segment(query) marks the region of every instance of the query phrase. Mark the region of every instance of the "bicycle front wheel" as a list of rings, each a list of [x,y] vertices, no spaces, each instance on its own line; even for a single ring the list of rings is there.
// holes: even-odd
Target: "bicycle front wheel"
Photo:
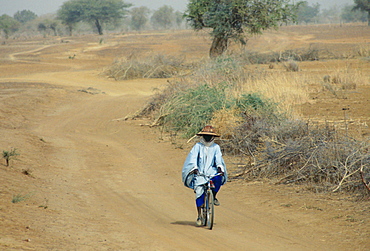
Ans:
[[[211,190],[208,190],[206,196],[207,199],[206,200],[207,222],[206,221],[208,230],[212,230],[214,221],[214,198],[213,194]]]

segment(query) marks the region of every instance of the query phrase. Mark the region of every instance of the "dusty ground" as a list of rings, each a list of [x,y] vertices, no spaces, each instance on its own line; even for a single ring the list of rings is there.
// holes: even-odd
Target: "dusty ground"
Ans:
[[[66,38],[46,38],[9,41],[0,47],[0,150],[16,149],[20,155],[7,168],[4,161],[0,166],[0,250],[256,250],[368,250],[370,245],[369,200],[358,201],[346,194],[314,194],[303,187],[271,185],[268,181],[249,183],[234,180],[225,186],[219,196],[222,206],[216,208],[215,228],[211,231],[195,227],[195,209],[192,191],[182,186],[180,178],[181,167],[190,145],[178,150],[166,140],[161,140],[158,131],[139,126],[143,121],[119,121],[115,120],[135,111],[143,105],[155,88],[165,84],[166,80],[140,80],[116,82],[101,75],[101,71],[116,58],[137,51],[155,51],[186,54],[188,58],[207,56],[209,41],[206,36],[187,32],[114,35],[105,36],[102,44],[99,36],[86,36]],[[251,39],[250,46],[265,48],[289,48],[312,44],[336,48],[340,43],[347,52],[360,43],[370,43],[370,29],[362,27],[320,27],[287,28]],[[351,120],[365,122],[369,120],[370,94],[368,85],[359,87],[345,99],[340,99],[318,92],[312,92],[313,102],[303,105],[304,116],[321,120],[328,118],[342,120],[341,106],[350,105],[357,108],[351,110]],[[368,77],[369,61],[355,61]],[[322,63],[308,62],[305,67],[322,70]],[[25,200],[17,203],[11,203],[16,195]],[[235,162],[227,157],[231,171]],[[364,124],[362,133],[365,137],[368,129]]]

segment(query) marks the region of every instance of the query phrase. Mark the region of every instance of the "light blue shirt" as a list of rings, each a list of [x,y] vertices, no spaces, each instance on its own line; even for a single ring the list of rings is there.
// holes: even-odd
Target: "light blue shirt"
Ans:
[[[214,143],[209,146],[206,146],[200,142],[197,142],[193,147],[189,153],[184,163],[182,171],[182,180],[185,186],[194,189],[197,193],[198,198],[201,194],[198,196],[198,187],[208,182],[207,177],[192,174],[191,172],[195,169],[198,169],[198,172],[207,176],[217,175],[217,170],[218,166],[224,173],[222,184],[226,183],[227,179],[227,172],[225,163],[222,154],[219,144]]]

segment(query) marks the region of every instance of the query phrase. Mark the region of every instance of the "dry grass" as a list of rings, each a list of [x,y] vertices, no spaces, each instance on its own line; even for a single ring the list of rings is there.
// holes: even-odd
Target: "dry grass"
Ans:
[[[255,92],[260,93],[267,98],[278,104],[280,110],[295,116],[299,114],[293,110],[295,106],[309,101],[309,94],[307,84],[310,78],[306,75],[302,74],[296,75],[298,74],[287,72],[272,72],[268,73],[264,73],[258,74],[258,77],[252,76],[244,84],[243,82],[239,91],[242,93],[248,93]]]
[[[341,99],[346,98],[348,92],[355,90],[359,87],[369,85],[369,78],[361,70],[356,68],[350,64],[348,64],[344,67],[339,67],[336,69],[330,71],[328,75],[323,76],[321,82],[323,87],[323,91],[328,91],[336,97]]]

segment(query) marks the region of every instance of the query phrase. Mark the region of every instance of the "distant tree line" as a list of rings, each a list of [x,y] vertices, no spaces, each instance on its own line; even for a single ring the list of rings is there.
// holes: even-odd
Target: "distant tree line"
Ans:
[[[175,29],[184,28],[183,12],[175,11],[172,7],[165,5],[153,11],[144,6],[138,7],[133,7],[131,3],[127,3],[122,0],[70,0],[63,3],[56,14],[49,14],[38,17],[34,12],[27,10],[17,11],[13,17],[5,14],[0,17],[0,34],[7,39],[11,34],[20,33],[38,33],[44,36],[55,35],[72,35],[76,30],[80,33],[95,32],[101,35],[106,31],[136,30],[137,31],[155,29]]]
[[[101,35],[106,31],[124,31],[133,30],[138,31],[154,29],[178,29],[187,27],[184,21],[185,15],[190,27],[197,29],[200,28],[191,26],[202,24],[195,19],[192,19],[184,13],[174,10],[172,7],[165,5],[155,10],[151,10],[145,6],[135,7],[133,5],[122,0],[70,0],[63,3],[56,14],[51,14],[39,16],[29,10],[25,10],[17,11],[12,17],[5,14],[0,17],[0,31],[2,36],[6,39],[11,35],[37,33],[47,36],[52,35],[72,35],[75,30],[79,33],[94,32]],[[354,5],[347,5],[340,9],[335,6],[328,9],[321,10],[321,6],[317,4],[310,5],[307,1],[298,1],[295,22],[299,24],[322,23],[357,22],[366,22],[370,25],[370,0],[354,0]],[[239,8],[239,16],[249,17],[251,13],[246,12],[254,6],[250,5],[253,1],[245,0],[232,0],[228,1],[220,0],[215,1],[207,0],[195,0],[189,2],[187,13],[192,13],[200,17],[208,22],[204,27],[211,27],[209,22],[221,23],[225,15],[229,17],[233,17],[231,13],[236,10],[231,6],[248,6],[248,8]],[[258,9],[263,12],[263,6],[270,6],[274,2],[279,3],[284,1],[280,0],[272,1],[260,0]],[[263,15],[261,22],[270,22],[273,15]],[[237,37],[239,32],[237,26],[230,36]],[[234,16],[235,20],[234,24],[238,23],[243,26],[248,23],[238,22],[238,16]],[[221,27],[225,28],[227,26],[219,26],[213,30],[218,32]],[[207,8],[216,8],[216,12]],[[285,14],[280,13],[283,19]],[[266,25],[269,23],[264,23],[261,27]],[[213,13],[212,15],[208,15],[207,13]],[[206,13],[201,11],[209,11]],[[231,11],[228,15],[227,11]]]
[[[354,5],[346,5],[340,9],[336,6],[326,9],[320,10],[321,6],[317,3],[310,6],[307,1],[303,1],[299,2],[299,6],[297,16],[298,17],[297,21],[299,24],[320,23],[336,23],[343,22],[347,23],[356,22],[366,22],[370,25],[369,17],[370,13],[370,0],[354,0]]]

